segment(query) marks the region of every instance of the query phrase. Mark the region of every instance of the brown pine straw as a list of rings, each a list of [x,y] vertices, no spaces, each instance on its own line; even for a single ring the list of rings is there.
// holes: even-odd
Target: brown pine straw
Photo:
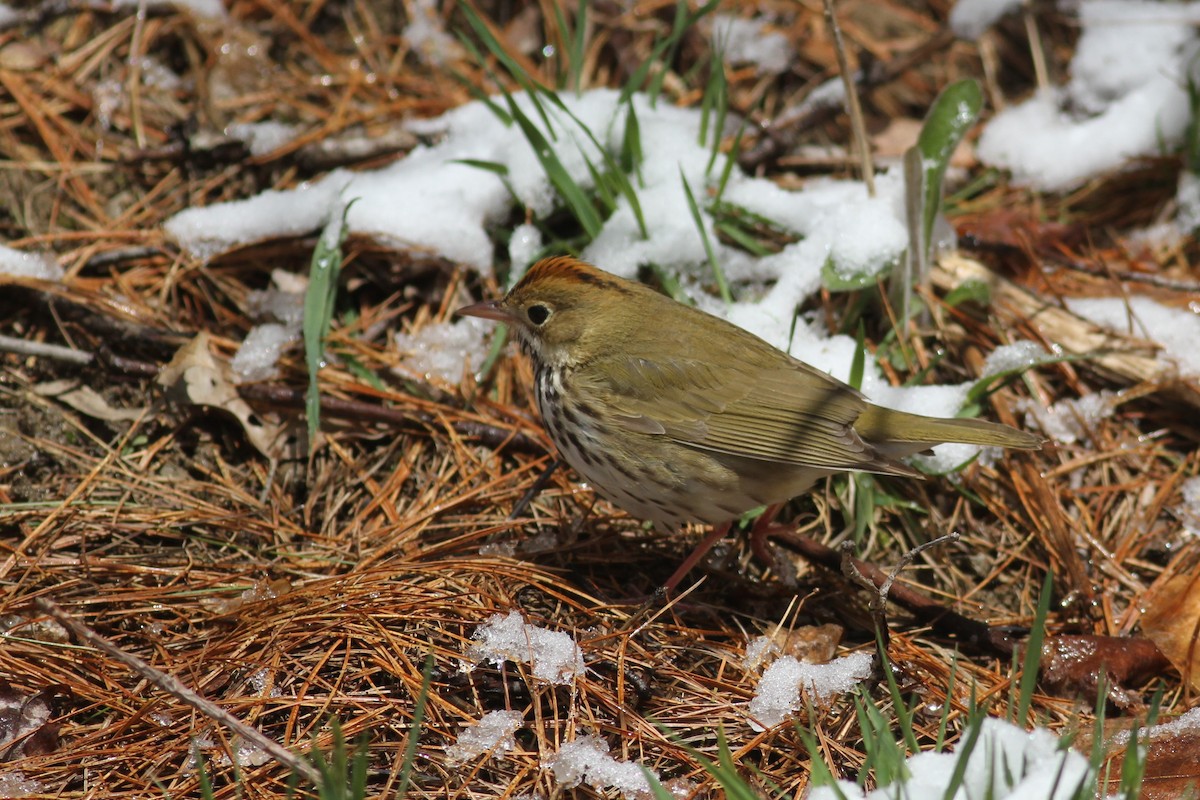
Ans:
[[[0,743],[0,771],[19,772],[54,797],[197,797],[201,755],[220,798],[283,797],[299,756],[332,747],[332,718],[350,741],[366,736],[371,797],[395,794],[406,741],[419,742],[411,797],[466,798],[567,795],[543,764],[566,742],[591,733],[695,798],[719,795],[696,753],[715,759],[720,728],[744,777],[765,794],[801,795],[809,784],[809,755],[791,724],[755,733],[746,712],[761,671],[743,663],[749,638],[835,622],[846,631],[835,653],[874,646],[873,595],[843,571],[839,546],[850,540],[861,573],[874,582],[924,542],[953,531],[961,540],[920,554],[890,590],[888,654],[923,746],[931,745],[946,706],[953,742],[973,696],[1002,716],[1020,672],[1013,669],[1046,572],[1055,576],[1049,632],[1119,647],[1130,663],[1100,667],[1122,684],[1109,693],[1109,717],[1139,718],[1156,679],[1164,686],[1163,716],[1195,703],[1190,686],[1152,650],[1138,625],[1151,583],[1195,568],[1198,545],[1180,517],[1181,483],[1199,472],[1196,383],[1174,377],[1143,341],[1099,332],[1065,312],[1060,297],[1148,293],[1185,308],[1200,278],[1194,241],[1155,253],[1132,249],[1112,231],[1153,221],[1173,196],[1178,163],[1154,160],[1063,197],[1042,197],[998,183],[952,205],[953,220],[971,229],[974,248],[934,270],[933,326],[913,333],[913,365],[941,384],[974,379],[988,353],[1017,339],[1060,343],[1077,358],[1031,371],[984,401],[984,415],[1026,426],[1021,404],[1121,391],[1114,413],[1086,430],[1088,440],[972,465],[953,478],[877,483],[888,495],[853,542],[864,487],[835,478],[786,510],[798,533],[781,539],[777,564],[755,561],[743,536],[730,537],[688,581],[695,588],[645,618],[632,616],[687,552],[699,531],[656,533],[613,509],[561,469],[525,498],[554,456],[536,418],[527,365],[507,356],[485,377],[433,384],[407,367],[389,334],[444,320],[458,303],[499,292],[503,276],[486,279],[432,256],[353,236],[347,243],[329,366],[321,373],[324,425],[312,457],[265,458],[222,412],[168,404],[153,379],[182,345],[204,330],[218,359],[228,360],[251,326],[250,293],[268,287],[273,268],[305,275],[317,233],[253,244],[203,262],[185,256],[162,232],[162,222],[183,209],[296,186],[337,166],[367,170],[399,159],[420,142],[399,121],[434,116],[494,87],[487,70],[463,55],[440,67],[420,59],[403,36],[407,4],[236,1],[227,21],[207,22],[175,9],[111,10],[69,3],[22,11],[0,35],[0,236],[11,246],[52,255],[68,274],[60,284],[0,275],[0,675],[17,699],[53,693],[52,720],[24,753]],[[808,93],[838,72],[818,3],[772,6],[797,55],[777,78],[738,64],[728,70],[732,110],[751,119],[741,163],[789,187],[816,171],[851,174],[845,156],[814,159],[803,146],[844,147],[850,136],[837,113],[798,111]],[[897,119],[920,119],[942,85],[984,71],[977,47],[949,35],[942,10],[889,2],[838,2],[838,23],[864,67],[859,86],[870,136]],[[588,672],[567,688],[536,681],[527,664],[473,665],[472,634],[493,615],[514,610],[581,643]],[[628,9],[593,3],[583,86],[621,86],[670,27],[674,4],[642,1]],[[796,714],[838,776],[853,778],[866,756],[850,698]],[[480,9],[524,63],[537,70],[544,41],[562,43],[548,3]],[[1071,673],[1035,694],[1031,718],[1061,733],[1090,729],[1096,684]],[[307,377],[299,349],[286,352],[276,378],[240,389],[258,415],[297,424]],[[524,713],[513,751],[450,766],[444,756],[464,727],[501,708]],[[991,33],[992,84],[1013,102],[1032,89],[1035,76],[1019,18]],[[685,36],[661,103],[698,104],[708,40],[699,32]],[[300,136],[275,152],[252,156],[224,133],[228,125],[266,120],[294,123]],[[1039,7],[1038,30],[1051,77],[1074,39],[1069,20]],[[110,422],[41,389],[73,379],[133,419]],[[992,304],[942,305],[946,292],[970,277],[990,283]],[[833,294],[807,308],[837,329],[860,298]],[[424,725],[411,726],[427,655],[435,662]],[[266,758],[232,724],[242,722],[284,750]],[[890,715],[887,687],[870,681],[864,693]],[[867,343],[876,348],[888,331],[867,315]],[[181,705],[179,684],[213,705]],[[888,379],[901,384],[914,374],[887,361]],[[462,26],[459,6],[442,3],[442,19]],[[56,624],[37,609],[53,601],[65,612]],[[164,64],[183,81],[152,81]]]

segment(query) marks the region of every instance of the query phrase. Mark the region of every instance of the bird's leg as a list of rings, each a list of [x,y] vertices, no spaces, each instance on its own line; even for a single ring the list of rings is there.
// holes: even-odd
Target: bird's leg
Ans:
[[[791,527],[775,522],[783,504],[779,503],[767,507],[752,526],[750,534],[750,547],[755,558],[764,567],[774,570],[783,584],[789,587],[794,585],[796,581],[795,571],[791,564],[780,557],[778,553],[771,548],[769,541],[773,533],[778,532],[781,528],[790,530]]]
[[[734,523],[730,521],[714,525],[712,530],[695,548],[671,576],[662,586],[658,592],[664,595],[672,593],[686,575],[712,548],[716,543],[728,533]]]

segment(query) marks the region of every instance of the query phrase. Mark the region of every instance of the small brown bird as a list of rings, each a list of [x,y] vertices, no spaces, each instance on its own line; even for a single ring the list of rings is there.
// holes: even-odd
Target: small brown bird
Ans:
[[[458,313],[512,324],[535,369],[538,406],[546,429],[564,458],[596,491],[632,515],[674,527],[689,520],[717,526],[665,585],[669,592],[742,513],[759,506],[779,504],[809,489],[817,479],[835,472],[854,470],[892,475],[920,476],[898,459],[946,442],[1025,448],[1039,448],[1040,438],[1004,425],[977,420],[929,418],[872,405],[854,388],[796,359],[733,324],[677,302],[641,284],[621,279],[568,256],[539,260],[504,298],[463,307]]]

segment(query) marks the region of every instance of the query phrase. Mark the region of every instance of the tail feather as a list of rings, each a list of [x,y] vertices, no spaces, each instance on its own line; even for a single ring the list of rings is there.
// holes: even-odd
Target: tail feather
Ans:
[[[1039,449],[1044,441],[1041,437],[1006,425],[975,419],[949,419],[928,417],[871,405],[857,419],[854,426],[863,439],[885,451],[916,452],[934,445],[944,443],[959,443],[1022,449]]]

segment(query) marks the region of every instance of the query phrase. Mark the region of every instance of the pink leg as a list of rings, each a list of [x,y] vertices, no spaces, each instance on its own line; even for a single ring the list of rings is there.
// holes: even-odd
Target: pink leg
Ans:
[[[775,520],[784,504],[780,503],[768,506],[755,522],[750,534],[750,541],[751,549],[755,557],[765,568],[775,564],[776,559],[769,546],[768,541],[771,531],[776,525]]]
[[[664,584],[659,591],[666,595],[673,592],[678,585],[690,570],[710,551],[715,544],[729,532],[733,523],[731,521],[713,526],[712,530],[696,547]]]

